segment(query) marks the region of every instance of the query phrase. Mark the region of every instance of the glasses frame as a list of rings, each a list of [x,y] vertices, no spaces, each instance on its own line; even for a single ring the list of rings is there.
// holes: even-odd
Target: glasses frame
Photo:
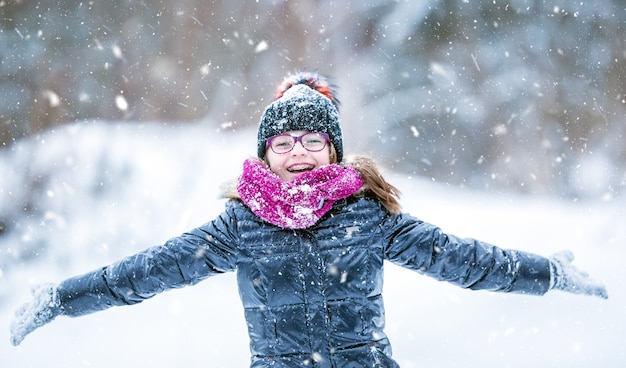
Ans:
[[[272,150],[275,154],[286,154],[292,151],[295,147],[299,141],[305,149],[310,152],[319,152],[326,148],[329,142],[330,142],[330,138],[328,134],[323,132],[308,132],[301,135],[297,136],[285,133],[275,135],[268,138],[266,142],[266,152],[268,148]],[[276,138],[281,137],[286,136],[294,139],[294,142],[292,146],[288,151],[282,152],[276,152],[272,145],[272,141]],[[320,135],[324,140],[324,145],[318,150],[314,150],[307,148],[302,140],[304,136],[308,135],[313,134]]]

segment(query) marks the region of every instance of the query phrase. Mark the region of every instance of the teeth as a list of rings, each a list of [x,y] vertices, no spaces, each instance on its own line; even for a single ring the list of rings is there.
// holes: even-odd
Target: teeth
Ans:
[[[311,165],[295,165],[293,166],[288,168],[288,171],[291,172],[304,171],[309,170],[313,168]]]

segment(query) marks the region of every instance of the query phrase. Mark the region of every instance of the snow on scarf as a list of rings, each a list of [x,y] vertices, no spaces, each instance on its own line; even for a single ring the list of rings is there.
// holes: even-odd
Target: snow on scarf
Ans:
[[[352,166],[326,165],[312,171],[303,173],[288,183],[283,181],[265,165],[257,160],[249,159],[244,162],[243,172],[238,181],[237,188],[239,195],[243,201],[256,215],[273,224],[285,228],[297,229],[311,227],[330,209],[336,200],[348,197],[361,188],[363,182],[358,172]]]

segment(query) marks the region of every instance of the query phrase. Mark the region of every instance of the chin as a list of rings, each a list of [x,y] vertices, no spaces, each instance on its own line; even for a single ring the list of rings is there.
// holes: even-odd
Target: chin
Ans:
[[[289,182],[293,180],[302,174],[300,173],[294,174],[290,173],[290,174],[283,178],[283,180]]]

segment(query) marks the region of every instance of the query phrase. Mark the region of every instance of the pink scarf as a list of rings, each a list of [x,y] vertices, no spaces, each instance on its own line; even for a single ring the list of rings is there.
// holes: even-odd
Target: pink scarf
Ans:
[[[257,160],[249,159],[244,162],[243,173],[239,178],[237,188],[239,195],[243,201],[256,215],[273,224],[281,227],[294,229],[307,228],[313,225],[326,213],[330,210],[334,202],[339,199],[347,198],[361,188],[363,181],[358,172],[352,166],[327,165],[301,175],[289,182],[283,181],[265,165]]]

